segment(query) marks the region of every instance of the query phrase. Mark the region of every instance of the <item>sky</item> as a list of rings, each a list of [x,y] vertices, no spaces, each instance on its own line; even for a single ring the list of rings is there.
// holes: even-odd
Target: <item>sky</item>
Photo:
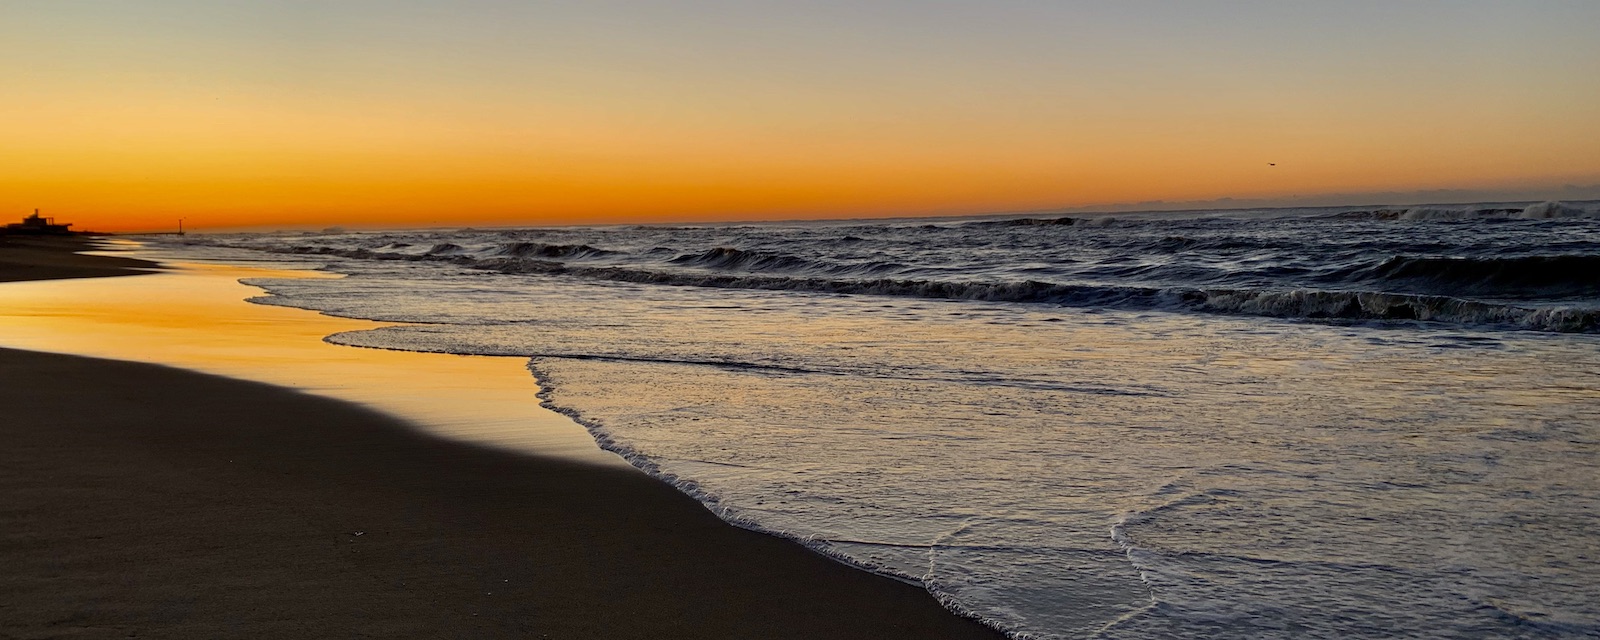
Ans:
[[[1118,207],[1151,202],[1297,203],[1378,194],[1516,194],[1542,200],[1600,183],[1600,7],[1594,0],[1165,2],[979,1],[662,2],[433,0],[0,0],[0,219],[41,211],[98,231],[164,229],[184,218],[189,229],[290,226],[549,224],[869,217]]]

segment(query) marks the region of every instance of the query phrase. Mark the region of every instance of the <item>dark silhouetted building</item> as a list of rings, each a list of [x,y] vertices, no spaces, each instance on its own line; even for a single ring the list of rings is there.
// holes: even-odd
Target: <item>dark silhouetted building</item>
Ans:
[[[57,224],[53,218],[43,218],[39,214],[37,209],[33,214],[19,223],[11,223],[6,225],[4,229],[5,234],[28,235],[64,235],[71,234],[71,223]]]

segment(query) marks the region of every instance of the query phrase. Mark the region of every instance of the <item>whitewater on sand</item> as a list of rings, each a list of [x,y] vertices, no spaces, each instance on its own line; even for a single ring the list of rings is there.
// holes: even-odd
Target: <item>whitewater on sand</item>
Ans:
[[[321,343],[322,334],[376,325],[242,302],[252,290],[235,282],[240,276],[304,277],[309,274],[251,266],[141,261],[72,253],[87,247],[78,239],[47,247],[0,244],[0,346],[0,352],[0,531],[0,636],[162,638],[379,636],[416,638],[659,637],[997,637],[992,630],[952,615],[916,586],[850,569],[783,540],[727,526],[690,498],[600,453],[578,427],[533,405],[537,388],[513,359],[453,357],[345,348]]]
[[[344,275],[325,279],[249,278],[267,292],[255,301],[396,324],[329,335],[332,343],[394,350],[526,357],[545,403],[583,423],[600,443],[736,524],[794,539],[851,564],[922,585],[947,606],[1028,638],[1281,637],[1376,635],[1583,637],[1600,633],[1599,523],[1600,331],[1600,205],[1571,202],[835,222],[219,235],[162,243],[178,254],[222,260],[267,258]]]

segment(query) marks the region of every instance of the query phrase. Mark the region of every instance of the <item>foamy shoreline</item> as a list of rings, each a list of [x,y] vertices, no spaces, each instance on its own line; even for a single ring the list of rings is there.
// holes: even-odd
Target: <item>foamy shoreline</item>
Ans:
[[[840,565],[788,542],[727,526],[688,497],[631,469],[586,461],[549,434],[535,438],[475,429],[471,424],[411,425],[363,408],[286,389],[150,365],[0,350],[5,379],[29,382],[5,385],[7,531],[13,532],[0,582],[0,600],[11,605],[4,631],[26,635],[49,629],[136,631],[165,637],[386,635],[412,637],[924,637],[996,637],[994,632],[950,614],[920,589]],[[131,356],[170,352],[175,342],[150,341],[153,335],[189,336],[187,351],[203,368],[293,369],[301,353],[246,345],[253,358],[242,358],[215,306],[168,307],[187,322],[94,311],[64,318],[73,301],[104,305],[110,280],[0,285],[2,345]],[[490,363],[507,385],[520,384],[531,407],[535,388],[514,359],[457,358],[334,347],[317,341],[306,347],[395,362]],[[300,387],[335,396],[362,384],[312,372]],[[184,289],[192,274],[121,279],[130,286]],[[333,323],[309,313],[251,305],[233,297],[232,306],[243,313],[290,314]],[[258,317],[240,323],[291,337],[298,329]],[[549,446],[554,457],[507,453],[504,448]],[[453,441],[420,432],[434,427],[457,430]],[[408,376],[438,382],[437,371],[402,370]],[[500,439],[497,449],[459,439]],[[571,443],[588,437],[570,424]]]

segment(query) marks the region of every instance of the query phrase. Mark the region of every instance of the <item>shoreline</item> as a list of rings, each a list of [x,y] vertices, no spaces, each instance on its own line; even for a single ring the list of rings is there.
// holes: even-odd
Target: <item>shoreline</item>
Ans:
[[[98,238],[94,236],[13,236],[0,234],[0,283],[10,282],[140,275],[160,268],[157,263],[133,258],[106,256],[85,255],[77,252],[98,249],[94,244]]]
[[[943,609],[924,589],[844,565],[789,541],[728,525],[688,496],[635,470],[522,454],[431,436],[400,420],[363,407],[289,389],[155,365],[0,348],[0,405],[7,413],[0,434],[11,445],[0,449],[0,524],[8,543],[0,546],[0,617],[6,634],[120,637],[136,632],[167,637],[289,636],[486,637],[726,637],[999,638],[1001,634]],[[155,264],[108,257],[113,262],[79,267],[136,273]]]

